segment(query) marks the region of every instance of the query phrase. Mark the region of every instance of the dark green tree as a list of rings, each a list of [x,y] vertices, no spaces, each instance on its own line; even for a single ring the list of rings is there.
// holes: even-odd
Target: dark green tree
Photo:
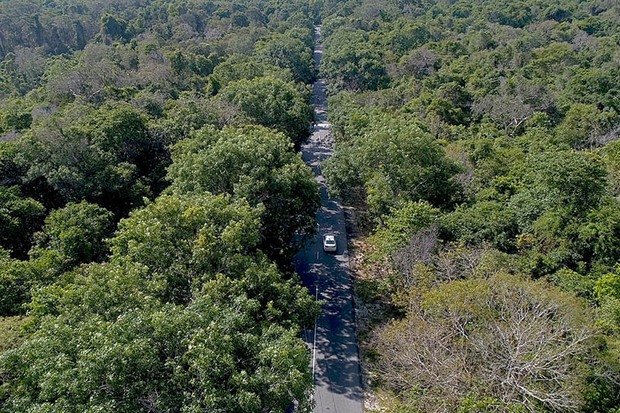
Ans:
[[[459,194],[459,185],[451,179],[459,170],[458,166],[446,157],[442,147],[425,131],[405,116],[397,118],[386,115],[375,120],[362,136],[349,144],[337,146],[334,156],[326,163],[325,172],[331,188],[342,195],[357,187],[363,187],[370,211],[377,216],[388,214],[393,207],[398,207],[408,201],[426,200],[436,207],[447,207]]]
[[[175,193],[200,193],[207,191],[216,194],[229,194],[239,199],[244,198],[252,205],[264,205],[261,224],[261,248],[274,258],[287,259],[300,247],[303,236],[314,232],[314,215],[319,205],[318,189],[311,172],[293,150],[292,144],[283,134],[261,127],[225,128],[221,131],[210,128],[203,129],[192,138],[181,141],[173,149],[173,162],[168,171],[168,177],[171,182],[171,191]]]
[[[15,186],[8,188],[0,186],[0,229],[0,246],[4,248],[12,251],[15,256],[24,258],[31,245],[33,233],[40,228],[43,222],[45,208],[42,204],[31,198],[24,197],[19,188]]]
[[[114,229],[114,216],[110,211],[88,202],[83,201],[79,203],[69,203],[64,207],[54,211],[47,216],[42,232],[37,234],[35,247],[31,254],[36,257],[45,249],[56,251],[67,260],[69,265],[73,266],[77,264],[103,261],[107,257],[108,251],[106,239],[112,236]]]
[[[312,49],[306,45],[299,39],[292,37],[288,32],[283,34],[275,35],[271,38],[256,45],[255,53],[260,60],[268,63],[277,65],[279,67],[291,70],[293,74],[293,79],[297,82],[302,82],[308,84],[312,82],[315,76]]]
[[[296,149],[300,148],[302,143],[309,137],[310,125],[314,117],[313,112],[308,102],[307,92],[300,92],[293,83],[286,82],[272,77],[260,77],[250,80],[241,80],[229,83],[220,93],[219,98],[239,106],[244,113],[257,124],[278,130],[286,134],[295,145]]]

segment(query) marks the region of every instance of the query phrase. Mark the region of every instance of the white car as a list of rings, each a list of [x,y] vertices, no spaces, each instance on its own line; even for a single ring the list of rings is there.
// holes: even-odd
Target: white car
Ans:
[[[327,234],[323,236],[323,250],[326,252],[336,252],[337,250],[337,245],[336,240],[334,235],[330,234]]]

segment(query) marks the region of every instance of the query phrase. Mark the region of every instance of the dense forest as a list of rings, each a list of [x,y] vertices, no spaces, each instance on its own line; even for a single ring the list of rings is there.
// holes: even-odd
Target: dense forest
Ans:
[[[320,308],[291,269],[291,258],[315,230],[315,213],[320,203],[317,183],[298,153],[313,120],[309,87],[318,75],[327,81],[335,154],[324,167],[330,189],[352,210],[355,282],[360,340],[370,411],[409,412],[620,412],[620,6],[613,0],[255,0],[0,0],[0,412],[259,412],[310,411],[313,385],[308,352],[299,332],[311,324]],[[321,25],[325,49],[319,74],[312,60],[314,25]]]
[[[312,60],[314,19],[308,5],[300,2],[230,2],[121,0],[47,1],[1,0],[0,9],[0,412],[283,412],[292,405],[307,412],[313,386],[307,349],[300,337],[301,328],[312,323],[319,308],[290,267],[291,257],[315,229],[314,216],[319,204],[318,184],[296,151],[308,135],[313,116],[309,85],[317,75]]]
[[[329,113],[337,146],[325,172],[333,191],[352,207],[361,236],[355,241],[359,324],[365,366],[377,411],[528,412],[552,411],[620,412],[620,145],[620,7],[617,1],[538,0],[362,1],[325,4],[322,31],[326,37],[322,72],[330,89]]]

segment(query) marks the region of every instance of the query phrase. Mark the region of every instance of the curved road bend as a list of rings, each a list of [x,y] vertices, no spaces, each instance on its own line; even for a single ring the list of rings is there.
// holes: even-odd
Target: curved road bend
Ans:
[[[324,179],[321,172],[321,162],[331,156],[331,149],[329,145],[330,126],[326,115],[327,103],[324,79],[318,79],[313,86],[313,103],[317,119],[312,135],[308,143],[302,147],[302,155],[305,162],[313,169],[320,186],[321,208],[317,215],[318,233],[295,258],[295,267],[309,291],[325,302],[313,330],[306,332],[305,338],[312,352],[312,371],[315,383],[315,413],[363,413],[363,394],[361,382],[360,367],[354,316],[352,291],[349,267],[344,213],[340,204],[329,197]],[[335,254],[325,253],[322,248],[322,235],[328,232],[335,234],[339,249]],[[322,48],[320,44],[320,28],[317,27],[315,37],[316,47],[314,53],[316,68],[321,64]]]

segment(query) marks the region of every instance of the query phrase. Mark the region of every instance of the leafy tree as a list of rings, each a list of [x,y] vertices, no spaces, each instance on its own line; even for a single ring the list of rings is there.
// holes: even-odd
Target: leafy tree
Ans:
[[[128,258],[149,268],[153,278],[161,280],[164,290],[160,293],[165,301],[180,303],[188,303],[191,299],[193,291],[199,288],[206,280],[200,277],[224,271],[228,265],[234,265],[235,260],[229,261],[237,255],[239,260],[243,255],[252,252],[259,240],[260,210],[250,208],[243,199],[230,206],[225,196],[206,196],[200,195],[186,196],[184,200],[177,196],[163,196],[143,209],[134,211],[130,217],[120,222],[117,236],[111,240],[113,255],[118,258]],[[200,250],[200,257],[195,256]]]
[[[605,137],[611,132],[613,135],[612,126],[617,123],[617,113],[613,112],[599,110],[595,105],[575,104],[570,107],[565,117],[555,130],[556,136],[556,141],[577,149],[600,146],[601,144],[605,144],[610,137]]]
[[[0,317],[0,334],[3,338],[2,342],[0,342],[0,354],[6,351],[19,346],[27,337],[26,326],[29,321],[28,317],[19,316],[14,317]],[[6,398],[3,394],[2,386],[0,386],[0,400],[4,400]]]
[[[443,237],[449,240],[458,240],[471,245],[478,245],[486,242],[503,251],[511,252],[515,250],[518,228],[514,213],[503,203],[495,201],[481,201],[469,206],[462,206],[441,218]]]
[[[112,241],[113,256],[110,263],[80,267],[37,293],[31,305],[36,331],[22,346],[3,355],[0,369],[9,390],[9,397],[0,409],[17,412],[46,407],[58,411],[136,411],[153,408],[173,411],[216,410],[239,412],[284,411],[295,399],[306,412],[312,384],[307,370],[308,356],[305,346],[298,336],[299,326],[313,319],[316,309],[305,289],[283,278],[281,273],[254,248],[259,241],[260,209],[251,208],[244,200],[230,201],[229,197],[201,193],[196,195],[162,196],[121,222],[117,235]]]
[[[207,191],[216,194],[229,194],[238,199],[245,198],[252,205],[264,205],[261,222],[261,248],[272,257],[289,258],[300,246],[301,236],[313,233],[315,224],[314,215],[319,205],[318,189],[310,171],[304,164],[284,135],[261,127],[225,128],[220,132],[212,128],[204,128],[192,138],[181,141],[173,149],[173,162],[168,171],[172,193],[200,193]]]
[[[595,266],[599,265],[611,267],[620,260],[620,207],[616,201],[612,199],[604,199],[601,206],[591,211],[586,218],[584,223],[579,229],[577,241],[585,255]]]
[[[161,118],[149,124],[150,131],[155,134],[161,134],[165,142],[170,145],[190,136],[192,132],[198,130],[207,125],[213,125],[219,128],[245,124],[249,122],[248,117],[242,113],[238,107],[230,103],[216,99],[211,99],[195,94],[186,93],[180,95],[178,99],[168,100],[162,108]]]
[[[54,196],[59,195],[66,201],[87,201],[97,203],[121,216],[142,202],[142,197],[158,190],[163,173],[163,166],[167,161],[167,154],[162,141],[150,135],[144,116],[136,110],[126,105],[120,105],[115,107],[107,107],[94,111],[86,111],[82,120],[71,122],[71,116],[78,115],[67,113],[34,128],[32,134],[23,141],[23,149],[28,168],[27,181],[45,180],[50,187],[50,193],[39,194],[48,204],[52,204]]]
[[[67,267],[66,258],[54,251],[43,251],[35,258],[25,261],[11,258],[8,251],[0,248],[0,316],[7,316],[22,315],[27,312],[33,291],[37,290],[54,282]]]
[[[399,118],[385,116],[376,120],[363,136],[346,146],[337,146],[333,158],[326,162],[325,172],[331,186],[339,195],[352,188],[363,186],[366,192],[366,200],[371,211],[377,216],[388,214],[391,207],[398,207],[408,201],[426,200],[436,207],[447,206],[458,191],[458,185],[450,178],[460,170],[457,165],[446,158],[443,150],[428,133],[405,117]]]
[[[620,144],[617,142],[610,142],[598,151],[605,166],[608,176],[611,192],[614,196],[620,193]]]
[[[127,32],[128,26],[126,21],[122,19],[114,17],[113,15],[107,14],[101,18],[101,33],[107,38],[114,40],[130,40],[131,34]]]
[[[220,93],[221,99],[239,106],[244,113],[257,124],[278,130],[286,134],[295,145],[298,150],[309,135],[309,126],[314,117],[313,112],[307,101],[306,93],[299,92],[293,84],[271,77],[261,77],[250,80],[241,80],[229,83]]]
[[[573,216],[582,217],[591,209],[599,206],[605,191],[605,179],[606,173],[599,156],[589,153],[564,150],[532,155],[528,160],[527,170],[523,179],[524,189],[511,199],[512,206],[517,213],[520,227],[527,231],[531,229],[531,223],[545,211],[560,211],[568,217]]]
[[[23,263],[10,257],[8,250],[0,249],[0,316],[11,316],[24,313],[23,305],[29,297],[29,293],[31,277]]]
[[[229,301],[223,301],[207,289],[187,307],[172,306],[155,302],[146,295],[150,288],[140,277],[144,275],[139,266],[114,267],[109,265],[88,267],[75,274],[72,289],[61,291],[59,315],[45,316],[38,321],[39,327],[32,337],[19,348],[6,354],[2,361],[2,369],[16,386],[3,407],[4,411],[23,411],[44,406],[53,411],[82,411],[87,408],[105,411],[136,411],[148,408],[177,410],[216,409],[235,412],[273,410],[284,410],[294,397],[303,404],[311,386],[307,372],[308,355],[303,343],[296,336],[296,332],[277,325],[258,324],[254,317],[259,307],[255,301],[241,295]]]
[[[387,86],[388,82],[387,73],[379,52],[367,45],[363,33],[343,29],[329,37],[325,44],[325,53],[321,67],[321,73],[328,83],[330,92],[336,92],[342,90],[359,91],[380,89]]]
[[[617,98],[620,93],[617,85],[617,81],[620,74],[616,68],[604,69],[597,67],[605,64],[603,62],[593,67],[580,67],[567,83],[560,96],[565,105],[568,106],[576,103],[594,105],[603,109],[612,109],[617,112],[620,108],[617,103]]]
[[[0,111],[0,133],[4,133],[12,131],[20,131],[30,128],[32,121],[32,114],[28,107],[24,107],[24,103],[20,101],[9,101],[4,108]]]
[[[416,233],[429,227],[436,221],[439,216],[439,210],[433,207],[426,202],[414,202],[409,201],[403,207],[393,210],[389,216],[385,219],[385,225],[379,228],[369,241],[376,246],[381,254],[389,254],[405,246]]]
[[[2,228],[0,236],[0,244],[3,248],[12,250],[15,255],[19,257],[24,257],[30,247],[34,232],[39,229],[43,221],[45,208],[42,204],[31,198],[24,197],[19,188],[15,186],[8,188],[0,186],[0,228]]]
[[[576,295],[580,297],[591,299],[593,295],[594,282],[591,278],[566,268],[564,268],[549,276],[548,279],[562,290],[566,292],[574,293]]]
[[[116,320],[110,320],[90,314],[82,317],[64,315],[44,321],[40,329],[20,348],[7,353],[3,360],[3,372],[20,385],[4,405],[4,411],[23,412],[36,408],[45,408],[51,411],[77,412],[87,410],[132,412],[150,409],[183,411],[212,410],[239,412],[283,411],[295,398],[307,410],[307,398],[311,385],[307,371],[308,356],[303,342],[296,337],[296,333],[275,325],[262,328],[256,324],[251,315],[255,307],[254,301],[239,296],[229,304],[213,305],[209,297],[197,299],[188,307],[161,306],[154,308],[139,307],[129,310]],[[25,383],[37,383],[31,387]]]
[[[362,323],[362,349],[368,331],[373,338],[367,357],[382,395],[388,394],[384,407],[397,411],[615,411],[618,406],[618,341],[620,305],[613,295],[597,298],[594,285],[608,283],[619,259],[618,191],[617,131],[618,76],[617,9],[609,3],[589,7],[572,0],[557,2],[500,2],[410,2],[393,11],[394,4],[324,2],[322,32],[326,39],[322,71],[332,93],[329,110],[336,142],[334,159],[324,169],[331,189],[355,207],[360,228],[369,210],[378,226],[360,247],[365,258],[360,292],[370,285],[381,285],[361,300],[371,300],[373,326]],[[518,332],[521,319],[530,333],[552,319],[559,325],[540,328],[539,338],[529,341],[531,348],[540,350],[555,340],[544,330],[556,332],[570,324],[565,320],[580,312],[582,296],[594,312],[575,317],[573,325],[592,332],[588,316],[605,336],[580,342],[583,355],[557,365],[560,377],[573,377],[575,382],[549,379],[555,373],[524,368],[509,378],[500,364],[512,353],[507,347],[492,353],[504,343],[516,343],[506,331]],[[411,129],[418,125],[442,151],[465,167],[448,175],[465,190],[451,190],[452,198],[431,199],[432,187],[415,194],[419,182],[411,178],[422,150],[408,152],[403,130],[389,125],[388,118],[399,118]],[[407,210],[419,199],[444,209],[432,226],[418,231],[414,221],[407,232]],[[391,75],[380,91],[367,91],[373,71],[360,69],[358,62],[371,60]],[[451,291],[435,312],[420,299],[440,290]],[[554,355],[549,346],[539,354],[510,359],[513,366]],[[558,336],[557,354],[572,346],[573,334]],[[548,317],[537,320],[531,308],[544,308],[549,302]],[[503,274],[501,282],[491,268],[501,262],[501,272],[512,274],[524,271],[523,277]],[[543,277],[565,292],[561,294],[541,281],[538,285],[527,279]],[[503,388],[501,384],[530,375],[529,382]],[[487,295],[498,304],[472,303]],[[449,308],[468,308],[467,315]],[[472,313],[487,314],[488,318],[470,317]],[[456,371],[464,373],[450,385]],[[500,250],[487,254],[489,244]],[[464,382],[462,393],[453,391]],[[520,355],[528,345],[521,341]],[[356,81],[347,84],[346,74]],[[406,313],[405,320],[392,320]]]
[[[64,207],[54,211],[46,217],[45,224],[41,233],[37,234],[36,245],[30,255],[36,255],[44,249],[55,250],[73,265],[84,263],[103,261],[107,255],[108,249],[104,241],[112,235],[114,228],[114,218],[112,212],[93,204],[83,201],[79,203],[69,203]]]
[[[430,33],[428,29],[422,25],[412,23],[406,19],[399,19],[393,23],[394,29],[389,32],[381,41],[392,51],[398,56],[401,56],[407,52],[426,43],[430,40]]]
[[[243,80],[251,80],[259,77],[270,76],[287,81],[293,81],[293,74],[287,69],[280,68],[268,62],[262,62],[248,56],[237,54],[233,54],[224,61],[215,67],[212,75],[210,76],[212,89],[216,92],[225,87],[231,82]]]
[[[596,282],[594,286],[594,292],[596,296],[599,301],[603,301],[608,298],[620,299],[620,276],[616,273],[609,273],[600,277]]]
[[[299,39],[291,37],[290,33],[286,32],[284,34],[276,35],[269,39],[256,45],[255,53],[260,60],[269,63],[274,64],[281,68],[290,69],[293,74],[294,81],[309,84],[314,78],[314,64],[312,50]]]

